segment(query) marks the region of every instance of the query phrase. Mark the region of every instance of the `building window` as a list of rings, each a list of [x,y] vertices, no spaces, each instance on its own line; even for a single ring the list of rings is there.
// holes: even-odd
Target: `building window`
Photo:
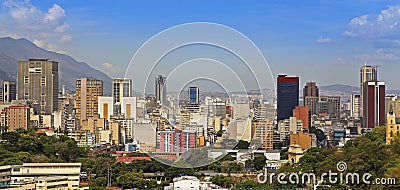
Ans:
[[[29,79],[26,75],[24,78],[24,83],[27,84],[29,83]]]
[[[41,84],[42,86],[46,86],[46,77],[42,77],[41,80]]]

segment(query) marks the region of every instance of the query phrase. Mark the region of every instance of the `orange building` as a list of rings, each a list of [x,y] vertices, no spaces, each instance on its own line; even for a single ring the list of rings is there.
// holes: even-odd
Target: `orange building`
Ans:
[[[304,149],[308,149],[312,147],[312,139],[310,134],[301,132],[296,132],[298,133],[290,133],[290,145],[295,145],[297,144],[301,146],[303,150]]]
[[[302,128],[304,129],[308,129],[309,127],[309,108],[306,106],[296,106],[294,110],[293,108],[293,117],[296,117],[297,119],[302,121]]]
[[[266,121],[261,121],[257,122],[253,122],[253,127],[252,131],[253,135],[253,140],[260,141],[261,145],[260,148],[266,150],[272,150],[273,148],[273,124]]]
[[[8,131],[15,131],[19,128],[25,129],[25,130],[29,128],[30,126],[30,108],[24,105],[14,105],[7,108],[6,109],[6,115],[7,121]]]

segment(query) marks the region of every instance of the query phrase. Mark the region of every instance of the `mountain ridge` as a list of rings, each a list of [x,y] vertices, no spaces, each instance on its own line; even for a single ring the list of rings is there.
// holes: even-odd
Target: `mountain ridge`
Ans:
[[[103,81],[104,94],[111,94],[111,86],[112,80],[109,76],[97,69],[93,68],[85,62],[78,61],[68,55],[55,52],[44,49],[37,46],[32,42],[24,38],[16,39],[9,37],[0,38],[0,80],[16,80],[17,78],[18,61],[39,58],[44,59],[48,59],[52,61],[57,61],[59,64],[59,77],[60,85],[65,84],[68,90],[73,91],[75,90],[75,85],[76,79],[84,77],[92,77]]]

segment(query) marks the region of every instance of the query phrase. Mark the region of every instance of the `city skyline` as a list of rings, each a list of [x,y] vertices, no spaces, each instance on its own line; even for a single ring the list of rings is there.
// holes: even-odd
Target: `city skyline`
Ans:
[[[178,24],[200,21],[224,24],[241,32],[250,38],[261,50],[268,61],[274,76],[284,73],[301,77],[301,87],[307,81],[318,81],[319,85],[342,84],[357,86],[358,78],[354,75],[365,62],[370,65],[381,65],[380,72],[385,73],[380,75],[380,79],[386,82],[389,89],[398,89],[400,82],[394,79],[399,53],[396,35],[400,33],[397,23],[400,18],[398,11],[400,6],[393,1],[357,1],[347,2],[321,1],[277,2],[273,3],[259,2],[248,3],[235,2],[228,5],[220,2],[214,2],[213,6],[197,3],[185,3],[186,8],[176,8],[176,2],[164,2],[152,3],[151,9],[155,9],[156,15],[142,8],[151,6],[147,3],[140,4],[132,2],[110,6],[101,0],[94,5],[86,2],[75,2],[61,1],[56,3],[44,1],[1,1],[0,16],[1,23],[0,36],[10,36],[16,38],[26,38],[32,41],[37,45],[46,49],[68,54],[80,61],[84,61],[108,74],[112,78],[119,78],[124,77],[124,72],[132,56],[139,46],[152,36],[161,31]],[[29,27],[31,23],[42,24],[43,28]],[[272,88],[268,86],[261,88]]]

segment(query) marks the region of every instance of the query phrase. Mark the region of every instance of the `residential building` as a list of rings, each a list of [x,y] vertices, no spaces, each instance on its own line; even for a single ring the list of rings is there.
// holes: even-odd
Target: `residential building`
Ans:
[[[54,61],[50,61],[47,59],[30,59],[27,61],[18,61],[18,99],[23,100],[30,100],[35,102],[39,105],[35,108],[35,112],[39,112],[42,114],[51,115],[54,111],[58,110],[58,87],[59,83],[58,68],[58,62]]]
[[[76,81],[76,95],[75,99],[76,113],[76,117],[80,119],[81,122],[88,119],[88,117],[92,117],[98,114],[98,97],[103,95],[103,81],[91,78],[81,78]]]
[[[24,105],[12,105],[7,108],[6,109],[6,117],[7,121],[8,131],[15,131],[20,128],[23,129],[27,130],[30,126],[30,108]]]

